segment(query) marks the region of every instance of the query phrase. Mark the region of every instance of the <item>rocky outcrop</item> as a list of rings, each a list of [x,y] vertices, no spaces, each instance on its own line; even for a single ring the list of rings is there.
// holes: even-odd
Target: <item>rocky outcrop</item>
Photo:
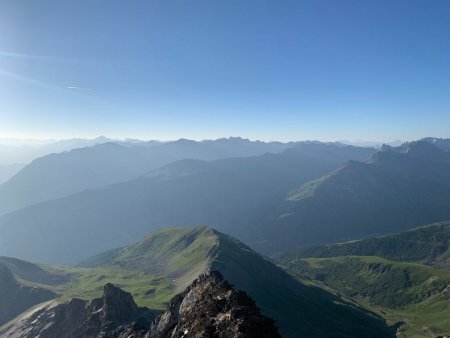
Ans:
[[[110,284],[105,284],[103,297],[95,299],[89,302],[74,298],[66,302],[56,301],[49,302],[32,310],[20,316],[0,329],[0,336],[6,338],[107,338],[144,337],[150,328],[150,321],[157,316],[146,308],[137,307],[131,295]]]
[[[235,290],[218,272],[211,272],[202,275],[182,293],[173,298],[167,311],[156,317],[156,313],[136,305],[131,295],[110,284],[105,285],[103,297],[87,302],[76,298],[65,302],[51,301],[25,313],[0,329],[0,336],[4,338],[104,338],[167,338],[172,337],[213,338],[243,338],[247,337],[272,338],[280,338],[272,320],[262,315],[252,299],[243,292]]]
[[[40,303],[47,301],[56,297],[56,294],[48,290],[42,288],[25,286],[19,283],[14,275],[10,270],[10,269],[2,264],[0,264],[0,326],[18,315],[29,308]]]
[[[169,310],[160,315],[153,323],[148,338],[163,338],[180,337],[205,338],[209,337],[224,338],[243,338],[247,337],[272,338],[280,337],[274,324],[273,320],[263,316],[253,300],[244,292],[233,289],[229,283],[225,281],[220,273],[214,271],[202,275],[182,293],[173,298],[169,306]]]

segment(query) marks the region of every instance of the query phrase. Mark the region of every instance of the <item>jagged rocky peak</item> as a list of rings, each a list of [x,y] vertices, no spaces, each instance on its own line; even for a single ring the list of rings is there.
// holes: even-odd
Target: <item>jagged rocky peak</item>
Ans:
[[[0,330],[0,337],[9,338],[107,338],[144,337],[149,329],[151,320],[157,316],[146,308],[137,307],[131,295],[108,283],[104,288],[103,297],[95,299],[89,302],[74,298],[66,302],[56,301],[51,301],[31,310],[5,325]]]
[[[115,324],[122,324],[127,322],[133,318],[137,318],[142,313],[142,309],[138,308],[131,295],[117,287],[116,287],[109,283],[104,286],[103,298],[95,299],[88,304],[87,311],[90,313],[95,313],[97,317],[96,320],[101,322],[103,326],[109,325],[110,323]]]
[[[200,276],[184,292],[172,298],[168,310],[158,316],[156,312],[137,306],[130,294],[110,284],[105,284],[103,296],[89,302],[74,298],[66,302],[54,301],[46,303],[23,314],[0,329],[0,337],[7,338],[134,338],[167,338],[171,337],[200,338],[212,337],[221,338],[280,338],[273,320],[263,316],[253,300],[243,292],[235,290],[222,276],[219,272],[210,272]]]
[[[418,141],[408,142],[401,145],[402,146],[394,147],[387,145],[383,145],[372,157],[368,162],[374,164],[372,163],[381,164],[386,164],[393,160],[406,159],[404,158],[426,160],[438,159],[442,161],[443,149],[431,142],[428,142],[421,140]]]
[[[169,310],[158,317],[152,324],[149,337],[152,338],[187,337],[204,338],[208,337],[227,338],[240,338],[249,337],[271,338],[280,337],[275,326],[274,321],[262,315],[255,303],[245,292],[236,290],[225,280],[219,272],[213,271],[202,275],[197,279],[182,293],[173,298],[169,306]]]

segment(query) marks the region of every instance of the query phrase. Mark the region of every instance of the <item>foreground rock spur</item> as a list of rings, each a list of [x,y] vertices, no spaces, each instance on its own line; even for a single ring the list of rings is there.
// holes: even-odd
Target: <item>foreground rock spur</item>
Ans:
[[[219,272],[213,271],[200,275],[184,292],[172,298],[168,310],[162,313],[137,306],[130,294],[110,284],[105,284],[103,297],[95,299],[89,302],[74,298],[68,301],[50,301],[21,315],[0,329],[0,336],[7,338],[29,338],[38,336],[42,338],[170,338],[178,337],[207,338],[244,338],[249,337],[280,338],[273,320],[262,315],[255,303],[246,293],[235,289],[225,280]]]

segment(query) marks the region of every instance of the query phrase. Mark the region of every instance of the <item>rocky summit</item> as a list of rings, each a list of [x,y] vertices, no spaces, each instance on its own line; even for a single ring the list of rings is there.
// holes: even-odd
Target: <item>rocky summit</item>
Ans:
[[[251,337],[268,338],[280,337],[272,319],[262,316],[254,301],[244,292],[236,290],[225,280],[219,272],[214,271],[202,275],[196,280],[182,293],[174,297],[170,303],[169,310],[160,315],[153,323],[148,338],[190,337],[201,338],[211,337],[224,338],[232,337],[237,338]]]
[[[136,305],[131,295],[110,284],[105,284],[103,297],[95,299],[89,302],[74,298],[66,302],[50,301],[32,309],[18,317],[0,329],[0,336],[6,338],[131,338],[155,338],[184,337],[201,338],[205,337],[230,338],[258,337],[263,338],[280,338],[273,320],[262,315],[252,299],[243,292],[235,290],[218,272],[210,272],[200,276],[182,293],[174,297],[169,304],[169,309],[158,316],[156,312]]]

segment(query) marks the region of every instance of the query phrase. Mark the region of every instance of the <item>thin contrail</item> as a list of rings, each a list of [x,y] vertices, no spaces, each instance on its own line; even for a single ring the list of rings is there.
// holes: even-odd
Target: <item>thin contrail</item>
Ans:
[[[88,91],[93,91],[91,90],[93,89],[84,87],[72,86],[68,86],[65,88],[73,90]]]
[[[0,75],[2,75],[10,78],[28,83],[34,85],[54,90],[61,92],[68,92],[67,89],[71,90],[75,90],[81,93],[81,91],[93,91],[91,90],[92,89],[73,86],[63,87],[64,86],[59,86],[34,78],[27,76],[22,75],[17,73],[5,70],[0,68]]]
[[[11,58],[16,59],[31,60],[42,61],[63,62],[80,62],[80,59],[63,58],[41,55],[34,54],[20,53],[5,51],[0,51],[0,58]]]
[[[54,59],[49,57],[38,55],[28,54],[11,52],[1,51],[0,52],[0,57],[8,57],[25,59],[44,60],[51,60]]]

